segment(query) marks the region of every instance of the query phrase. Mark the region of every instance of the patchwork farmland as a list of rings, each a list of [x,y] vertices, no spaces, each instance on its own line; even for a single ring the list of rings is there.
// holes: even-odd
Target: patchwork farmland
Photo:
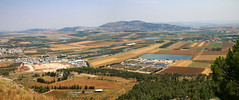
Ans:
[[[118,63],[130,58],[135,57],[137,57],[147,53],[153,50],[158,49],[158,47],[162,46],[164,44],[169,42],[163,42],[165,43],[158,44],[154,44],[147,47],[142,48],[126,52],[127,53],[123,53],[116,55],[111,56],[98,59],[94,60],[92,60],[88,61],[92,64],[91,65],[96,67],[103,66],[115,63]]]

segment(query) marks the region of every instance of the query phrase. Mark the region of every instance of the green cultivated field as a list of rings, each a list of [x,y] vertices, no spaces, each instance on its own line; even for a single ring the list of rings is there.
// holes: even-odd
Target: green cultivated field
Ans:
[[[210,48],[221,48],[222,47],[222,43],[212,43],[207,47]]]
[[[199,47],[195,49],[194,52],[202,52],[200,51],[204,48],[201,47]]]

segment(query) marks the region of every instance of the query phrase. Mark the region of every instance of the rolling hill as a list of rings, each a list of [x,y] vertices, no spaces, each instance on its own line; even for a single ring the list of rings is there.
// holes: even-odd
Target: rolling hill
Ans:
[[[136,32],[153,31],[177,31],[188,30],[192,30],[192,28],[188,27],[184,27],[175,25],[165,24],[158,24],[145,22],[137,20],[133,21],[122,21],[106,23],[106,24],[100,26],[100,28],[102,28],[109,31],[113,31],[120,32],[118,31],[132,32]]]

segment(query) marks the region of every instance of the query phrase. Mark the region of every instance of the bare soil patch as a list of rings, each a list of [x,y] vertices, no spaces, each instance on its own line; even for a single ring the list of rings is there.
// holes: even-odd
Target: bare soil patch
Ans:
[[[69,68],[75,67],[73,65],[65,63],[45,63],[43,64],[30,64],[22,66],[21,65],[18,69],[24,72],[52,72],[58,70],[56,69]]]
[[[230,47],[231,49],[234,44],[235,43],[230,42],[224,42],[223,41],[222,46],[223,51],[227,51]]]
[[[187,74],[198,74],[202,73],[203,70],[204,72],[204,68],[199,68],[185,67],[170,67],[158,73],[159,74],[172,73]]]
[[[225,55],[199,55],[192,60],[207,60],[212,61],[216,59],[216,58],[220,56],[225,57]]]

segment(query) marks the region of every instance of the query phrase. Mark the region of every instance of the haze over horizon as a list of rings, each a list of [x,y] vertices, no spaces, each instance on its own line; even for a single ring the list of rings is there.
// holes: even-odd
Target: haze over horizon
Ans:
[[[108,22],[121,21],[140,20],[148,22],[192,22],[215,23],[219,23],[223,24],[232,23],[239,23],[239,12],[238,14],[239,6],[239,0],[0,0],[0,31],[15,31],[28,29],[35,28],[42,28],[53,29],[71,26],[98,26],[104,24]]]

